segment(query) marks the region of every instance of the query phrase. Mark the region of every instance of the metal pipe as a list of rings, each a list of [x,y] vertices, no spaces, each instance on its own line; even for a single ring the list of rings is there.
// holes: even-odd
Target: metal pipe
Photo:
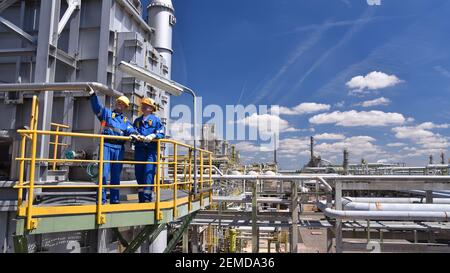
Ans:
[[[425,198],[362,198],[348,197],[343,198],[346,199],[352,202],[373,203],[377,202],[382,203],[395,203],[399,204],[404,203],[410,204],[417,203],[425,203]],[[436,198],[432,201],[436,204],[450,204],[450,198]]]
[[[450,214],[450,211],[445,212],[425,211],[348,211],[336,210],[325,207],[327,206],[322,202],[317,202],[316,204],[319,209],[324,212],[325,216],[335,219],[344,220],[392,220],[396,221],[400,220],[417,221],[447,221]]]
[[[372,176],[368,175],[364,176],[345,176],[333,174],[302,174],[300,175],[229,175],[219,176],[217,175],[213,176],[213,179],[224,180],[288,180],[312,180],[320,178],[326,178],[327,180],[340,181],[349,181],[362,182],[366,181],[373,182],[401,182],[405,183],[412,182],[421,182],[425,181],[430,182],[450,182],[450,176],[426,176],[422,175],[412,176],[378,176],[374,175]]]
[[[349,211],[415,211],[450,212],[450,204],[402,204],[388,203],[390,204],[382,203],[372,203],[344,202],[343,205],[344,210]]]
[[[213,175],[213,179],[220,180],[281,180],[285,181],[296,180],[313,180],[319,177],[316,175],[222,175],[224,176],[218,175]],[[326,176],[326,175],[322,177],[324,177],[329,178],[334,176]]]
[[[435,197],[446,198],[450,198],[450,191],[434,191],[433,193],[432,191],[432,196]],[[426,191],[420,190],[411,190],[409,191],[404,191],[404,192],[416,194],[426,196]]]
[[[443,212],[425,211],[343,211],[335,210],[328,208],[324,211],[326,216],[336,219],[361,220],[398,220],[421,221],[443,221],[447,222],[449,219],[450,211]]]
[[[321,177],[317,177],[317,181],[323,185],[324,185],[328,192],[332,192],[333,190],[333,188]]]
[[[32,83],[10,84],[0,84],[0,92],[15,92],[32,91],[36,92],[59,91],[87,91],[90,87],[96,91],[108,96],[117,97],[123,96],[123,93],[97,82],[70,82],[68,83]]]
[[[193,98],[193,112],[194,110],[193,116],[194,122],[193,120],[194,134],[193,144],[194,148],[193,154],[194,162],[194,180],[193,191],[196,195],[197,191],[197,187],[198,177],[197,171],[198,173],[197,160],[197,97],[195,92],[191,89],[185,86],[179,84],[175,84],[183,88],[183,91],[189,93]]]
[[[223,176],[224,175],[222,171],[217,167],[215,165],[211,165],[212,169],[216,171],[219,175]]]

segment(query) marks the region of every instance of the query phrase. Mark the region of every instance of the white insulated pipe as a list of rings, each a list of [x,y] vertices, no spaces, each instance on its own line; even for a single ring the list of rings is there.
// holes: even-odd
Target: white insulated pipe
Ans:
[[[347,200],[352,202],[363,203],[377,203],[375,202],[384,203],[389,203],[404,204],[402,203],[410,204],[417,203],[421,204],[425,204],[426,200],[425,198],[376,198],[378,197],[372,198],[350,197],[346,197],[342,199],[344,200],[342,201]],[[433,204],[450,204],[450,198],[433,198]]]
[[[344,201],[343,206],[344,210],[349,211],[414,211],[437,212],[450,212],[450,204],[406,204],[384,203],[365,203],[351,202],[345,203]]]
[[[427,211],[342,211],[326,208],[324,211],[325,215],[331,218],[337,219],[358,220],[392,220],[399,221],[397,220],[420,221],[436,221],[443,222],[441,221],[449,222],[450,211],[443,212]]]
[[[89,91],[89,87],[101,93],[112,97],[116,97],[123,96],[123,93],[97,82],[68,82],[66,83],[30,83],[4,84],[0,84],[0,92],[18,92],[31,91],[35,92],[62,91]]]
[[[299,175],[235,175],[213,176],[214,179],[233,180],[301,180],[315,179],[320,177],[324,179],[336,181],[353,181],[360,182],[364,181],[375,182],[401,182],[405,183],[414,182],[449,182],[450,185],[450,176],[443,176],[407,175],[395,176],[397,175],[385,175],[381,176],[377,175],[363,175],[365,176],[352,175],[344,176],[346,175],[328,174],[301,174]]]
[[[344,220],[382,220],[405,221],[430,221],[447,222],[449,221],[450,211],[437,212],[435,211],[351,211],[335,210],[327,207],[323,202],[320,201],[315,203],[319,209],[324,212],[325,215],[330,218]]]

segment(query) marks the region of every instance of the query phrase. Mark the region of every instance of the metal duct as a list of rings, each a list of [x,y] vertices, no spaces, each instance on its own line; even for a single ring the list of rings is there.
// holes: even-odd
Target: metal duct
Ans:
[[[87,91],[91,87],[96,91],[108,96],[115,97],[119,97],[124,95],[120,92],[97,82],[71,82],[67,83],[33,83],[11,84],[0,84],[0,92],[19,92],[30,91],[37,92],[60,91]]]

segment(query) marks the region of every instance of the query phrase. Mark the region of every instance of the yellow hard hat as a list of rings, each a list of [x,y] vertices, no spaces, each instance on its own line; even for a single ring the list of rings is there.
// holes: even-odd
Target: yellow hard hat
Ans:
[[[120,97],[115,101],[120,102],[124,103],[128,108],[130,105],[130,101],[126,96],[122,96]]]
[[[154,100],[150,98],[144,98],[141,103],[144,105],[147,105],[152,107],[156,110],[155,111],[157,110],[157,106]]]

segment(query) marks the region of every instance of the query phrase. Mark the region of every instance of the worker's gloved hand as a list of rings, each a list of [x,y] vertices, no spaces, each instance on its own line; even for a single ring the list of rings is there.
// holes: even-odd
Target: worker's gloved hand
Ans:
[[[149,143],[153,141],[156,137],[156,136],[155,134],[151,134],[151,135],[145,137],[145,138],[144,142]]]
[[[135,134],[131,134],[133,135],[130,135],[132,141],[135,142],[140,141],[140,136]]]
[[[89,89],[88,92],[89,90],[89,95],[92,96],[96,93],[95,92],[89,85]]]

